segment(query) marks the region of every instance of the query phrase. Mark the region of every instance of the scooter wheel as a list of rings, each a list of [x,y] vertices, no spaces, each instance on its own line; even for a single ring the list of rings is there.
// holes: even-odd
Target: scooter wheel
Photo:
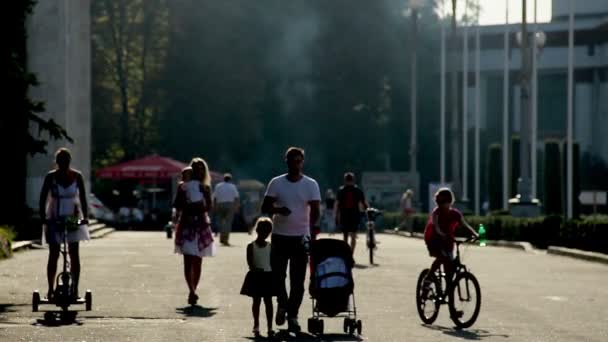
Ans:
[[[34,312],[38,312],[40,301],[40,295],[38,291],[37,290],[33,292],[32,301],[32,311]]]
[[[86,311],[91,311],[92,309],[92,292],[89,290],[87,290],[85,296],[85,307]]]

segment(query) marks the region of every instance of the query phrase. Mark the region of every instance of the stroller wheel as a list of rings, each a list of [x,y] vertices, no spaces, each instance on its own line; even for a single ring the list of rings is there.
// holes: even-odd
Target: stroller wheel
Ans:
[[[316,318],[309,318],[308,321],[308,332],[314,335],[322,335],[324,330],[324,321]]]
[[[40,301],[40,295],[38,291],[34,291],[33,294],[32,306],[32,310],[33,312],[37,312],[39,307]]]
[[[359,319],[356,323],[357,334],[360,335],[361,335],[362,331],[362,321],[360,320]]]
[[[315,323],[316,319],[312,318],[309,318],[307,322],[307,328],[308,332],[314,335],[315,333]]]
[[[92,309],[92,292],[89,290],[87,290],[85,296],[85,307],[86,311],[91,311]]]

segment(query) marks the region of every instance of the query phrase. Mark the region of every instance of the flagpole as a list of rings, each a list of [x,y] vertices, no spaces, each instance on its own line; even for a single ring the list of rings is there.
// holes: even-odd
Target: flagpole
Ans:
[[[480,30],[479,23],[477,21],[476,34],[475,71],[475,153],[475,192],[474,197],[475,207],[474,211],[477,216],[480,212]]]
[[[569,21],[568,44],[568,89],[567,94],[568,98],[567,105],[567,155],[567,218],[570,219],[573,217],[573,139],[573,63],[574,55],[573,57],[574,34],[574,5],[573,0],[569,0]]]
[[[465,13],[463,23],[463,66],[462,89],[463,112],[462,131],[463,134],[462,139],[463,150],[462,161],[462,200],[467,203],[468,199],[468,135],[467,137],[468,129],[468,56],[468,25],[466,21],[467,17],[467,5],[465,1]]]
[[[508,210],[509,188],[509,143],[508,139],[509,135],[509,0],[506,0],[505,30],[504,31],[504,54],[503,89],[503,132],[502,155],[502,169],[503,203],[503,209]]]
[[[537,151],[538,107],[538,94],[537,65],[538,46],[537,41],[538,26],[537,21],[537,0],[534,0],[534,25],[532,57],[532,110],[531,117],[532,115],[531,140],[531,171],[532,193],[532,197],[533,199],[537,198]]]
[[[442,0],[442,10],[444,15],[441,21],[441,62],[440,60],[441,68],[441,79],[440,90],[441,94],[440,111],[440,180],[441,184],[445,184],[446,179],[445,174],[446,158],[445,147],[446,139],[445,135],[446,127],[445,117],[446,101],[445,97],[446,97],[445,85],[446,81],[446,65],[445,56],[446,52],[445,29],[445,25],[443,21],[445,17],[445,0]]]

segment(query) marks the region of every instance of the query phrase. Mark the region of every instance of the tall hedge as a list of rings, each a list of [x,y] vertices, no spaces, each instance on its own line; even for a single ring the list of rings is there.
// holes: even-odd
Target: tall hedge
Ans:
[[[511,198],[515,197],[518,193],[517,184],[518,186],[518,180],[520,176],[520,161],[521,163],[520,154],[520,137],[516,135],[511,137],[510,162],[510,189],[511,193],[510,196]]]
[[[585,218],[565,221],[561,216],[554,215],[531,218],[522,218],[505,215],[490,215],[488,216],[466,216],[466,221],[476,228],[481,222],[485,226],[488,240],[527,241],[540,248],[545,248],[550,245],[567,247],[597,252],[608,253],[608,216],[590,216]],[[400,212],[385,213],[383,229],[391,229],[397,227],[400,219]],[[415,232],[422,233],[428,221],[428,214],[415,214],[412,220]],[[457,229],[457,235],[461,236],[467,234],[465,229]]]
[[[502,208],[502,167],[502,146],[497,143],[489,145],[488,158],[488,164],[486,168],[487,172],[488,172],[487,177],[488,190],[489,206],[490,211],[498,210]]]
[[[573,217],[576,218],[580,216],[580,203],[578,197],[580,193],[580,171],[579,173],[580,165],[580,153],[579,155],[580,148],[578,142],[573,142],[573,173],[572,177],[573,181],[572,191]],[[563,191],[562,194],[564,213],[567,209],[567,162],[568,164],[567,155],[567,142],[563,140],[562,147],[562,159],[563,163],[562,166],[562,187]]]
[[[554,140],[545,140],[544,167],[545,172],[544,177],[544,197],[543,201],[544,205],[545,213],[551,215],[558,215],[563,213],[562,208],[562,181],[561,168],[560,145],[558,141]]]

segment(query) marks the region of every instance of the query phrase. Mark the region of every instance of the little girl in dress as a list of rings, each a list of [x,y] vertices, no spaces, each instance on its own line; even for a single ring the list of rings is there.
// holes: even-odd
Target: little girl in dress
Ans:
[[[274,295],[270,259],[270,242],[266,241],[272,230],[272,220],[266,217],[261,217],[256,221],[255,228],[257,235],[257,239],[247,245],[247,261],[249,270],[246,276],[240,293],[253,298],[252,311],[254,322],[253,333],[256,338],[260,337],[259,320],[259,311],[262,298],[263,298],[265,306],[268,331],[268,337],[272,337],[274,334],[272,327],[273,310],[272,297]]]

